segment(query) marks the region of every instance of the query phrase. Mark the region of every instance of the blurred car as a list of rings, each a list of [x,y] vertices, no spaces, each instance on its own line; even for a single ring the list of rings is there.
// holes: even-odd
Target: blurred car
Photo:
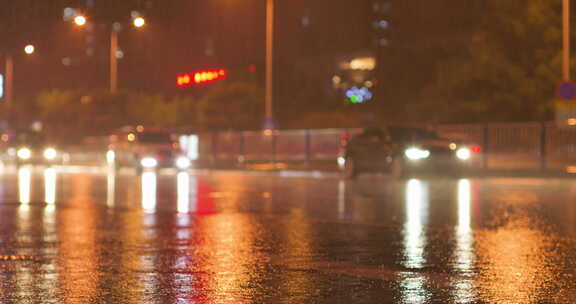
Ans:
[[[361,173],[367,172],[394,173],[395,148],[390,136],[386,129],[376,128],[370,128],[355,136],[345,145],[344,168],[344,172],[347,178],[354,178]]]
[[[144,170],[153,170],[161,168],[175,168],[181,170],[188,170],[191,166],[191,160],[182,153],[176,137],[172,134],[168,132],[159,130],[136,130],[112,135],[111,134],[109,148],[106,157],[108,164],[118,168],[122,166],[135,167],[140,172]]]
[[[6,134],[5,140],[5,158],[9,164],[11,163],[17,166],[26,165],[47,165],[47,166],[59,164],[63,163],[63,153],[57,149],[56,145],[47,140],[46,135],[40,132],[30,131],[19,131],[12,134]]]
[[[389,126],[382,128],[373,128],[367,129],[350,140],[345,147],[344,167],[346,175],[351,178],[356,177],[359,173],[368,172],[382,172],[397,176],[404,176],[421,173],[444,174],[463,174],[468,172],[474,167],[474,163],[479,160],[482,149],[479,145],[464,141],[457,141],[440,137],[436,132],[423,128]]]

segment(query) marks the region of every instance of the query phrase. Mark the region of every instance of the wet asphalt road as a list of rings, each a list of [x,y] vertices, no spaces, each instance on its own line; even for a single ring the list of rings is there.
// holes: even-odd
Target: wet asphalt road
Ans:
[[[377,176],[363,176],[352,182],[332,177],[226,171],[187,173],[162,172],[137,175],[128,171],[113,175],[93,169],[68,168],[43,169],[13,171],[6,169],[0,176],[0,303],[574,303],[576,299],[576,179],[464,179],[434,178],[395,180]]]

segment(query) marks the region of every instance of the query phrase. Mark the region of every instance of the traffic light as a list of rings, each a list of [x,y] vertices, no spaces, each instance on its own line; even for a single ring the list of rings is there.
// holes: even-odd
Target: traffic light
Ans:
[[[205,70],[192,73],[189,73],[178,75],[177,80],[177,85],[180,87],[185,87],[195,85],[200,85],[218,81],[225,79],[227,75],[227,70],[223,69],[213,69],[209,70]]]

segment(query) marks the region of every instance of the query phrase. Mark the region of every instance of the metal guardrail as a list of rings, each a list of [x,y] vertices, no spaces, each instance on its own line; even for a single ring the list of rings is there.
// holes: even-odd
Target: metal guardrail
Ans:
[[[482,159],[478,167],[485,169],[516,169],[576,171],[576,128],[558,126],[554,123],[497,123],[493,124],[437,125],[436,129],[440,136],[456,140],[465,140],[473,142],[483,147]],[[271,133],[253,131],[247,132],[206,133],[200,135],[200,160],[212,160],[205,165],[217,165],[221,160],[244,162],[307,162],[312,163],[322,161],[336,163],[337,158],[343,154],[342,140],[353,136],[361,131],[361,129],[311,129],[309,130],[277,130]]]
[[[562,127],[552,123],[508,123],[498,124],[438,125],[436,129],[440,136],[456,140],[460,139],[473,142],[483,147],[482,158],[478,166],[484,169],[552,170],[576,173],[576,127]],[[336,168],[337,158],[343,154],[343,141],[359,133],[362,129],[305,129],[303,130],[277,130],[273,132],[249,131],[227,132],[211,132],[199,133],[198,162],[202,167],[234,167],[248,163],[266,162],[314,164],[318,163],[331,164]],[[70,163],[101,163],[105,161],[105,148],[99,149],[93,146],[86,147],[70,147]]]

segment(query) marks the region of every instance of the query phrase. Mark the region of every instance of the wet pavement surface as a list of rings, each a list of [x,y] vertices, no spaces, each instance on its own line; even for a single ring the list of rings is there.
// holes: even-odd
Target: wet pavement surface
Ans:
[[[396,180],[378,176],[363,176],[354,182],[319,175],[314,178],[287,173],[259,173],[226,171],[189,173],[147,172],[140,177],[131,172],[107,173],[102,170],[23,168],[18,171],[6,170],[0,175],[0,303],[574,303],[576,298],[576,179],[496,178],[472,179],[431,178]]]

